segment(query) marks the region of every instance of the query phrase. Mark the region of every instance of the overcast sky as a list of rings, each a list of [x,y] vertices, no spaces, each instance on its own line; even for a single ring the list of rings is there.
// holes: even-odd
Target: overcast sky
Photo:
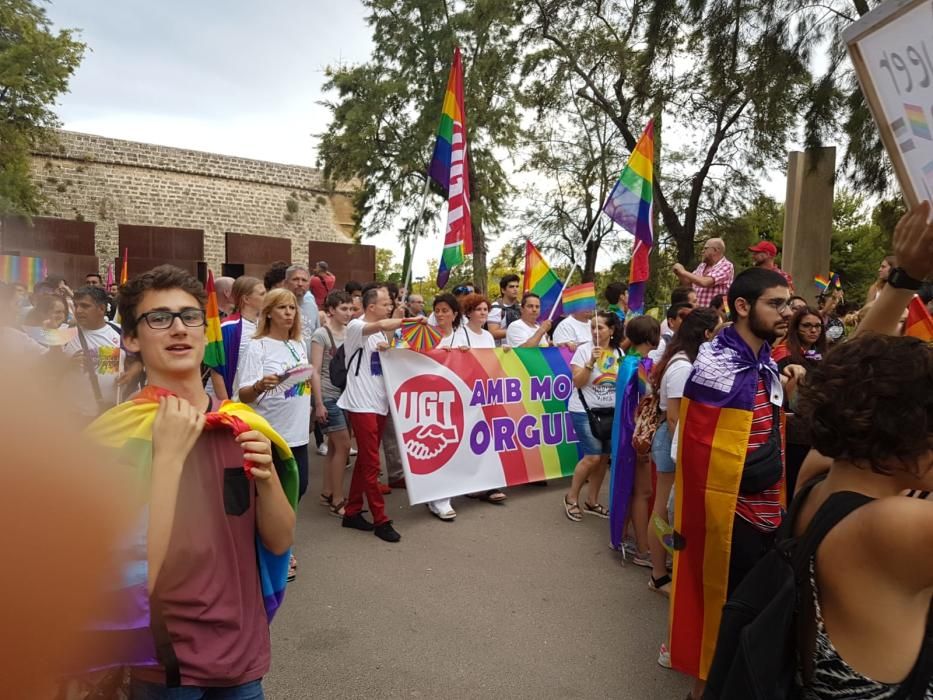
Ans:
[[[66,129],[137,141],[291,164],[316,166],[316,135],[326,130],[330,112],[320,105],[325,66],[366,61],[372,48],[363,5],[357,0],[271,0],[263,4],[250,0],[178,0],[101,2],[97,0],[52,0],[46,10],[57,27],[77,28],[89,49],[70,83],[70,93],[62,97],[57,111]],[[421,243],[414,274],[427,274],[426,259],[439,257],[440,239]],[[386,232],[364,242],[398,250],[396,232]]]

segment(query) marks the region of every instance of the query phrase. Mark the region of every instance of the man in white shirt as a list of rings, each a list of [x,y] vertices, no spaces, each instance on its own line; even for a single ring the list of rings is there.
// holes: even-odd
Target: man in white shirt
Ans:
[[[74,358],[74,365],[66,380],[66,390],[79,414],[88,418],[95,417],[105,410],[116,405],[118,398],[118,385],[129,380],[130,376],[124,376],[127,355],[121,346],[121,334],[119,329],[106,321],[107,296],[102,287],[82,287],[74,293],[75,313],[78,329],[78,336],[64,346],[64,355]]]
[[[294,294],[300,308],[302,328],[302,338],[306,347],[306,352],[310,357],[310,345],[311,337],[319,325],[319,311],[313,295],[309,291],[311,276],[307,266],[300,264],[293,264],[287,268],[284,286]]]
[[[374,283],[364,288],[362,299],[363,317],[348,322],[344,344],[347,378],[346,387],[336,405],[347,412],[357,441],[358,454],[355,463],[342,525],[348,528],[374,532],[377,537],[388,542],[398,542],[401,538],[386,515],[383,497],[379,489],[380,456],[379,451],[389,407],[382,371],[380,353],[389,347],[385,333],[397,331],[404,319],[391,319],[393,302],[386,287]],[[373,517],[372,523],[362,515],[364,494]]]
[[[592,341],[592,319],[594,315],[592,311],[585,311],[571,314],[559,322],[553,334],[553,344],[557,346],[567,346],[574,352],[578,346]]]
[[[513,348],[522,347],[534,347],[538,346],[545,347],[549,345],[547,334],[551,327],[552,323],[550,319],[546,319],[539,324],[537,320],[541,307],[539,295],[527,291],[523,296],[521,302],[521,318],[509,325],[506,334],[505,344]]]

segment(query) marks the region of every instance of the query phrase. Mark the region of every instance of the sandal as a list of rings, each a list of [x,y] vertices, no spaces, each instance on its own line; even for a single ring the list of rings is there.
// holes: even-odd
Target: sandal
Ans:
[[[330,504],[330,510],[331,514],[337,517],[343,517],[345,514],[345,507],[347,503],[346,498],[339,501],[340,502]]]
[[[672,580],[669,575],[666,574],[661,577],[657,578],[650,576],[648,585],[649,589],[657,592],[665,596],[669,597]]]
[[[332,504],[333,494],[326,494],[321,492],[319,496],[319,505],[324,506],[330,507]]]
[[[290,558],[288,573],[287,578],[287,582],[292,582],[296,579],[297,569],[297,562],[296,557],[292,554]]]
[[[609,510],[599,503],[593,504],[584,501],[583,512],[588,514],[595,515],[601,518],[608,519],[609,517]]]
[[[574,522],[579,522],[584,518],[577,503],[568,501],[566,494],[563,499],[565,513],[567,518]]]
[[[481,499],[494,504],[501,504],[507,499],[507,495],[502,491],[498,489],[493,489],[485,493],[485,497],[481,497]]]

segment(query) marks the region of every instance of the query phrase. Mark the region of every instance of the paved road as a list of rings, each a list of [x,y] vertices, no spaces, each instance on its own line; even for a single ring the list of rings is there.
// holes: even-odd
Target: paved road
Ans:
[[[565,518],[560,504],[566,481],[543,488],[526,486],[512,489],[506,506],[496,506],[462,498],[453,501],[459,517],[451,524],[432,518],[424,506],[409,507],[403,490],[387,497],[388,510],[403,538],[399,544],[383,543],[371,534],[341,528],[339,520],[318,504],[320,457],[312,457],[312,486],[300,509],[296,552],[300,571],[273,626],[273,667],[264,685],[270,700],[319,698],[599,698],[650,700],[681,700],[690,686],[685,677],[656,665],[657,650],[666,628],[666,600],[647,589],[647,570],[620,566],[618,556],[607,548],[607,521],[590,516],[576,525]]]

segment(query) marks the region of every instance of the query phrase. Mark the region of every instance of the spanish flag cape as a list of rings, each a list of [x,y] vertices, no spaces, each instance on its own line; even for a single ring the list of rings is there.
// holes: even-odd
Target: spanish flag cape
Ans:
[[[675,481],[675,550],[670,612],[670,647],[672,668],[703,680],[707,678],[716,645],[722,610],[726,598],[733,526],[741,478],[747,453],[759,376],[765,376],[765,387],[775,402],[784,398],[780,380],[767,343],[756,356],[733,327],[727,327],[709,343],[702,345],[681,401],[678,429],[678,454]]]
[[[105,619],[97,620],[91,632],[97,643],[93,647],[100,650],[101,657],[87,660],[87,668],[94,669],[121,666],[138,666],[157,665],[155,642],[150,627],[150,602],[148,592],[147,537],[149,513],[147,504],[139,514],[134,527],[120,544],[117,554],[123,568],[122,579],[106,592]],[[148,501],[152,452],[152,429],[160,397],[172,395],[167,390],[148,385],[131,399],[104,413],[87,428],[87,433],[94,442],[115,451],[120,464],[131,468],[142,503]],[[286,495],[293,508],[298,506],[298,470],[290,448],[261,416],[244,404],[225,401],[217,412],[207,413],[205,430],[228,429],[235,435],[256,429],[273,442],[277,472]],[[275,555],[264,547],[257,533],[256,544],[258,570],[265,609],[270,622],[284,598],[290,553]]]

